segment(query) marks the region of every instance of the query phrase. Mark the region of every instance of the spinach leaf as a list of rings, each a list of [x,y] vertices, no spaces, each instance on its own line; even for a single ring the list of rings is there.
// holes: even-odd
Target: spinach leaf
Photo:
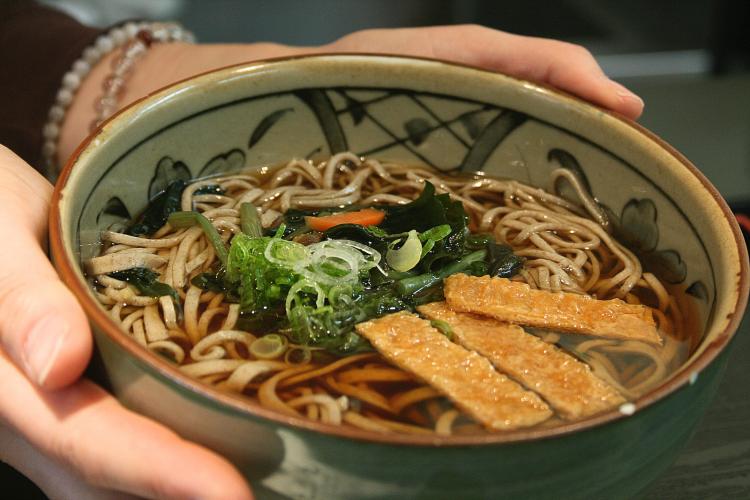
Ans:
[[[218,231],[208,219],[201,213],[194,211],[175,211],[170,214],[167,220],[173,228],[182,228],[191,227],[197,225],[201,227],[207,240],[211,243],[215,251],[217,257],[222,264],[226,264],[228,256],[228,251]]]
[[[126,229],[125,233],[134,236],[143,236],[150,235],[154,233],[165,224],[170,214],[179,210],[181,205],[181,197],[186,185],[184,180],[179,179],[172,182],[168,185],[166,189],[152,198],[145,210],[138,216],[130,226]]]
[[[143,294],[152,297],[171,296],[175,303],[179,304],[179,296],[176,291],[170,286],[164,283],[157,281],[158,274],[150,269],[142,267],[137,267],[112,273],[109,276],[116,279],[127,282],[137,288]]]
[[[420,294],[437,285],[442,285],[443,279],[453,274],[460,273],[464,273],[474,275],[481,275],[486,274],[487,266],[485,262],[485,258],[487,254],[487,250],[477,250],[462,257],[441,268],[440,270],[402,279],[397,282],[397,291],[404,296],[414,296]]]
[[[419,234],[419,238],[423,245],[420,259],[422,259],[434,248],[435,244],[441,241],[452,233],[451,227],[447,224],[445,225],[437,226]]]
[[[251,203],[247,202],[243,202],[240,207],[240,224],[242,232],[247,235],[253,237],[261,237],[263,230],[259,216],[256,207]]]

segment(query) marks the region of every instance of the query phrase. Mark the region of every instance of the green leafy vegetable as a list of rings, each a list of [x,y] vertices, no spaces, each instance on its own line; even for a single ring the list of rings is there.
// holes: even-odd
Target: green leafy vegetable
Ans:
[[[112,273],[109,276],[132,285],[144,295],[155,297],[168,296],[172,297],[175,303],[179,303],[179,296],[176,291],[170,286],[157,280],[158,274],[150,269],[142,267],[136,267],[125,270]]]
[[[419,239],[423,244],[420,258],[424,258],[434,247],[436,243],[451,235],[452,230],[449,224],[446,224],[434,227],[420,234],[419,235]]]
[[[242,232],[247,235],[253,237],[262,237],[262,227],[256,207],[251,203],[246,202],[241,204],[240,209],[240,224]]]
[[[179,228],[191,227],[197,224],[202,228],[208,240],[212,245],[218,258],[222,264],[226,264],[227,260],[227,248],[218,232],[208,219],[199,212],[191,211],[181,211],[171,213],[167,220],[172,227]]]
[[[454,333],[450,324],[445,321],[437,319],[430,320],[431,325],[438,330],[450,340],[453,340]]]
[[[125,230],[126,234],[137,236],[141,236],[150,235],[154,233],[166,223],[170,214],[179,210],[181,205],[181,197],[186,185],[185,180],[175,180],[169,184],[165,190],[155,196],[149,203],[147,207],[136,219],[130,227]]]
[[[343,239],[358,242],[376,250],[382,254],[386,253],[389,242],[392,236],[375,226],[364,226],[353,224],[343,224],[332,227],[323,233],[327,239]]]
[[[431,287],[441,283],[443,279],[453,274],[464,272],[473,275],[482,275],[486,269],[486,265],[484,261],[487,254],[486,250],[477,250],[447,265],[438,271],[426,273],[417,276],[401,279],[397,285],[397,290],[403,295],[412,296],[424,291]]]
[[[323,347],[329,351],[339,354],[349,354],[369,349],[369,345],[354,330],[355,324],[371,319],[410,308],[406,302],[395,296],[391,289],[385,288],[341,294],[340,299],[331,301],[328,307],[318,308],[314,307],[310,299],[290,311],[289,319],[291,326],[291,339],[298,343]]]
[[[468,218],[461,202],[452,200],[448,194],[436,194],[434,185],[429,182],[425,182],[425,186],[419,197],[410,203],[398,206],[378,207],[386,211],[386,217],[378,229],[394,235],[414,230],[420,231],[423,245],[422,258],[418,266],[422,273],[437,270],[446,263],[452,261],[466,253],[464,242],[469,233],[467,225]]]

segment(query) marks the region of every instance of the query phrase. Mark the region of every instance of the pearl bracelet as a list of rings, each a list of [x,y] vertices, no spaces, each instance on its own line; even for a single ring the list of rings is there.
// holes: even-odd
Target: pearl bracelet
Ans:
[[[153,43],[179,41],[194,42],[194,35],[175,23],[129,22],[110,30],[97,38],[93,44],[86,48],[62,79],[62,84],[48,113],[48,118],[42,130],[44,140],[42,154],[47,177],[54,180],[58,173],[56,158],[57,148],[62,123],[69,107],[82,82],[99,61],[113,51],[123,48],[122,53],[113,63],[113,72],[103,83],[104,94],[96,104],[97,118],[92,129],[114,113],[117,109],[117,102],[124,89],[124,83],[135,63],[148,49]]]

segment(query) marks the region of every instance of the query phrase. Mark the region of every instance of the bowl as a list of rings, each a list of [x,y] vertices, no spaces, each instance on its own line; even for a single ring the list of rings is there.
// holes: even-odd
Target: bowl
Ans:
[[[545,498],[630,498],[669,466],[711,401],[727,358],[727,348],[743,314],[748,294],[748,260],[744,241],[727,205],[709,181],[677,151],[637,124],[556,90],[499,74],[433,60],[351,54],[316,56],[254,62],[203,74],[154,93],[121,111],[87,138],[64,169],[54,192],[50,222],[52,255],[62,277],[84,307],[90,319],[106,384],[123,404],[228,457],[248,477],[260,498]],[[134,340],[121,333],[96,300],[83,273],[82,262],[98,253],[100,230],[133,217],[172,180],[277,163],[293,158],[344,151],[465,172],[483,171],[565,193],[566,186],[547,186],[550,170],[561,167],[575,171],[586,188],[629,233],[629,245],[651,269],[690,299],[700,340],[687,361],[675,375],[628,406],[561,426],[475,436],[388,436],[347,428],[336,428],[276,413],[186,377],[168,362],[145,351]]]

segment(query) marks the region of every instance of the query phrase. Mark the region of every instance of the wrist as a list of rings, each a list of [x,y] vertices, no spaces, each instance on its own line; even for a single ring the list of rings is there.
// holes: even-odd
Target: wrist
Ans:
[[[201,73],[236,64],[262,59],[315,53],[322,49],[315,47],[294,47],[272,43],[238,44],[195,44],[176,42],[155,44],[135,65],[133,71],[124,86],[124,90],[118,102],[119,109],[155,91],[176,82]],[[58,159],[64,163],[90,131],[89,127],[96,118],[96,105],[102,94],[102,84],[111,73],[112,63],[118,56],[119,50],[103,58],[91,71],[83,81],[71,104],[61,128],[58,146]]]
[[[89,126],[96,117],[96,101],[101,95],[103,83],[109,72],[116,53],[110,53],[102,58],[91,70],[87,77],[82,82],[69,107],[64,120],[61,124],[57,156],[58,164],[63,165],[78,145],[88,133]]]

